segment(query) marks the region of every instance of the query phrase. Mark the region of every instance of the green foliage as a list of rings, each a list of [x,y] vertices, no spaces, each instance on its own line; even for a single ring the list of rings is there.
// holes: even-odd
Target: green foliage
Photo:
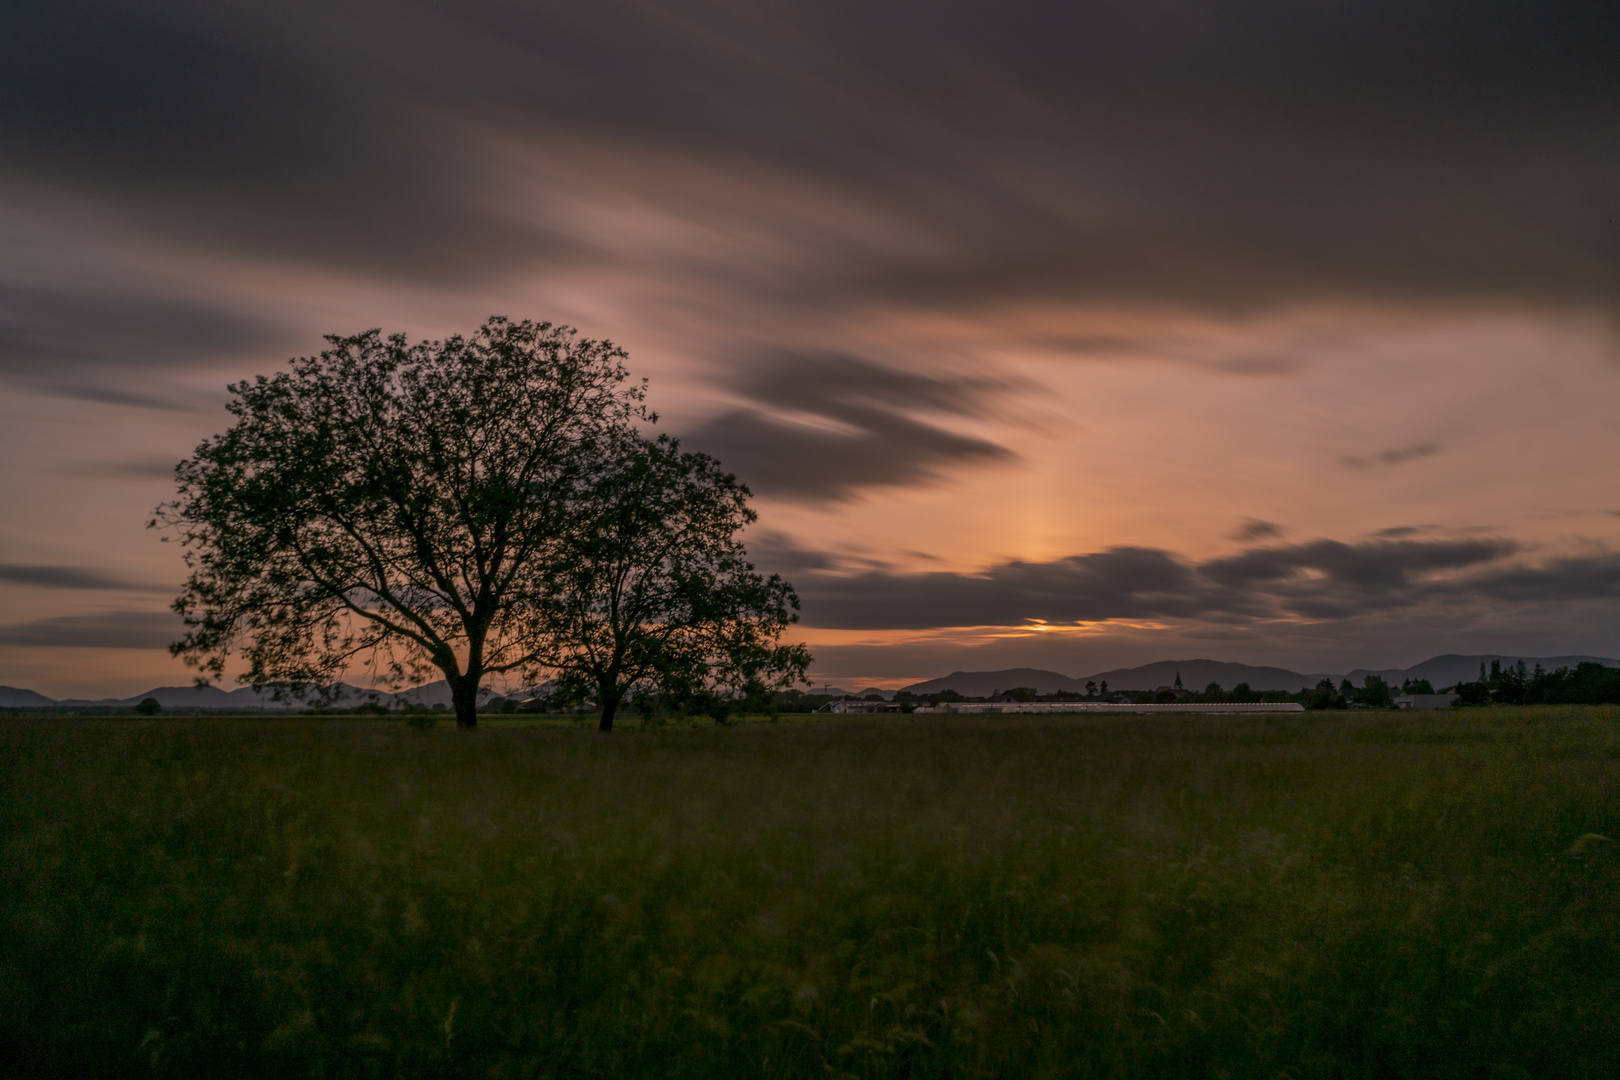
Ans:
[[[1492,661],[1488,673],[1482,663],[1479,681],[1458,684],[1455,689],[1461,705],[1507,704],[1620,704],[1620,669],[1593,662],[1582,662],[1575,669],[1561,668],[1548,673],[1539,666],[1529,671],[1523,661],[1504,668],[1500,661]]]
[[[1313,690],[1301,695],[1304,707],[1309,710],[1344,709],[1348,707],[1346,691],[1352,686],[1347,679],[1343,681],[1343,690],[1335,688],[1331,679],[1323,678]]]
[[[372,659],[394,683],[420,680],[435,668],[449,680],[461,724],[474,722],[478,687],[486,674],[532,670],[540,651],[533,616],[567,547],[582,489],[610,445],[641,416],[642,387],[627,384],[623,352],[609,343],[579,339],[568,328],[492,318],[471,338],[409,344],[403,335],[334,337],[321,356],[294,360],[290,372],[231,385],[234,427],[201,445],[178,470],[179,497],[159,508],[153,523],[173,528],[184,546],[190,576],[175,606],[188,630],[171,651],[216,678],[234,651],[247,660],[250,685],[297,689],[332,685],[358,657]]]
[[[161,704],[155,698],[147,697],[140,701],[135,707],[134,711],[140,715],[149,716],[154,716],[159,714],[162,709]]]
[[[1403,679],[1401,694],[1431,694],[1436,693],[1428,679],[1411,679]]]
[[[1582,662],[1574,669],[1561,668],[1551,673],[1541,672],[1539,666],[1526,687],[1525,697],[1527,701],[1554,704],[1574,703],[1591,704],[1620,704],[1620,669],[1591,662]]]
[[[477,738],[369,721],[12,721],[0,730],[1,852],[0,1050],[14,1075],[806,1077],[1083,1076],[1606,1076],[1620,1072],[1620,1016],[1614,1009],[1620,916],[1620,711],[1536,708],[1324,717],[860,718],[659,732],[606,742],[578,730],[486,723]]]
[[[797,619],[798,597],[778,575],[764,576],[748,561],[738,533],[758,517],[747,505],[749,491],[707,455],[682,452],[674,439],[624,438],[587,488],[567,559],[554,571],[541,612],[545,667],[556,672],[564,694],[593,697],[601,709],[601,730],[611,730],[618,705],[629,695],[657,693],[670,708],[725,720],[738,705],[764,703],[772,692],[802,681],[811,658],[803,645],[779,645],[780,635]]]
[[[1364,677],[1362,687],[1354,692],[1354,699],[1357,704],[1375,708],[1393,708],[1393,694],[1384,679],[1379,675],[1369,674]]]

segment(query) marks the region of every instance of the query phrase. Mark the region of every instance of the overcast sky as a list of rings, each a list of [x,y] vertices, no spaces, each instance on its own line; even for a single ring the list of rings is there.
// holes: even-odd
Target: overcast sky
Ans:
[[[1033,665],[1075,674],[1158,659],[1204,657],[1322,670],[1409,665],[1439,652],[1620,653],[1620,5],[1486,2],[749,3],[220,3],[20,1],[0,6],[0,579],[0,682],[58,696],[132,693],[187,677],[166,654],[179,554],[143,527],[177,460],[226,423],[223,385],[320,349],[322,335],[380,327],[433,337],[472,330],[490,313],[565,322],[628,348],[668,431],[716,454],[757,493],[753,551],[799,586],[818,680],[894,685],[959,669]]]

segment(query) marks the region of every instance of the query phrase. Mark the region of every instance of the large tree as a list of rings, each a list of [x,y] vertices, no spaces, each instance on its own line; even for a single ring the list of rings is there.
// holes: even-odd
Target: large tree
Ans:
[[[668,700],[750,697],[803,680],[811,657],[803,645],[781,645],[780,636],[797,617],[798,598],[786,581],[757,572],[737,534],[757,517],[747,504],[750,492],[707,455],[682,451],[674,439],[624,439],[610,468],[603,470],[584,505],[589,510],[570,558],[561,564],[546,611],[547,666],[559,674],[562,685],[594,696],[600,708],[600,731],[611,732],[617,708],[633,693],[660,694]]]
[[[292,371],[231,385],[234,427],[201,445],[177,470],[179,498],[160,507],[153,524],[173,527],[185,548],[190,577],[174,606],[189,630],[171,649],[215,680],[235,652],[247,661],[241,681],[254,686],[321,687],[360,666],[394,687],[439,670],[450,686],[458,726],[474,726],[480,683],[493,673],[531,673],[549,649],[542,621],[560,565],[567,565],[583,508],[617,449],[633,439],[645,389],[627,378],[622,350],[550,324],[492,318],[473,337],[409,344],[403,335],[330,337],[330,350],[292,362]]]

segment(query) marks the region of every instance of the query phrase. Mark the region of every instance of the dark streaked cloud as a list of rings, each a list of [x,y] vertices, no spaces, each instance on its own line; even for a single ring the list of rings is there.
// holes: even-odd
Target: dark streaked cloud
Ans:
[[[1119,548],[1040,563],[1012,561],[974,573],[894,573],[878,570],[850,573],[817,571],[801,556],[805,571],[792,576],[803,598],[807,626],[860,629],[918,629],[1166,618],[1222,622],[1289,618],[1332,621],[1439,602],[1501,600],[1552,601],[1620,595],[1620,556],[1604,555],[1557,560],[1538,566],[1504,564],[1520,548],[1509,540],[1375,540],[1352,544],[1325,540],[1287,546],[1254,548],[1234,556],[1199,563],[1156,548]],[[770,567],[769,551],[760,560]]]
[[[977,376],[922,375],[839,354],[779,357],[726,387],[732,393],[758,403],[758,408],[734,409],[709,420],[688,435],[691,446],[714,454],[760,494],[809,499],[842,499],[868,486],[928,483],[937,479],[950,467],[1011,462],[1017,456],[1002,446],[919,419],[917,413],[967,417],[988,413],[996,397],[1014,388],[1008,381]]]
[[[11,4],[0,15],[0,132],[6,137],[9,171],[114,206],[145,226],[211,245],[358,269],[383,277],[455,280],[487,275],[492,265],[509,265],[538,242],[530,229],[488,207],[487,173],[457,137],[459,124],[436,123],[434,117],[475,103],[449,100],[484,81],[471,54],[480,36],[472,25],[444,26],[428,4],[302,12],[295,7],[65,0],[60,3]],[[436,55],[447,66],[445,83],[426,95],[407,72],[430,65]]]
[[[1377,465],[1391,466],[1438,454],[1441,450],[1440,445],[1430,442],[1425,442],[1398,448],[1387,449],[1366,457],[1347,456],[1340,459],[1341,464],[1349,468],[1363,469]]]
[[[1244,524],[1230,535],[1230,539],[1242,542],[1249,542],[1277,537],[1281,535],[1283,531],[1282,527],[1274,523],[1258,519],[1247,519]]]
[[[67,467],[63,471],[79,476],[121,480],[147,480],[158,479],[173,480],[177,464],[173,457],[137,457],[118,460],[94,461],[83,462]]]
[[[183,629],[178,617],[168,612],[117,611],[94,614],[53,617],[20,624],[0,627],[0,645],[28,647],[152,649],[165,648],[180,636]]]
[[[800,571],[815,571],[835,569],[835,562],[827,553],[804,548],[783,534],[767,531],[749,538],[747,545],[751,558],[774,572],[790,576]]]
[[[20,378],[56,394],[82,400],[165,408],[175,407],[166,397],[150,393],[143,380],[128,375],[154,369],[180,370],[266,346],[278,339],[270,321],[201,302],[137,291],[119,294],[97,289],[75,289],[0,284],[0,377]]]
[[[1265,614],[1265,608],[1241,592],[1199,575],[1196,568],[1166,550],[1127,547],[1040,563],[1016,561],[997,565],[975,574],[943,572],[898,574],[876,570],[838,576],[796,575],[793,579],[804,601],[804,621],[810,626],[870,629],[920,629],[962,626],[1017,626],[1036,620],[1058,623],[1171,616],[1190,618],[1219,613]]]
[[[1497,600],[1526,605],[1557,604],[1620,597],[1620,556],[1610,552],[1551,560],[1543,565],[1506,567],[1466,583],[1460,583],[1452,589],[1467,589]]]
[[[1609,213],[1620,177],[1609,147],[1620,130],[1620,84],[1610,62],[1620,20],[1609,5],[1299,5],[1276,0],[1238,4],[835,4],[603,3],[573,7],[480,0],[446,7],[421,0],[326,5],[78,2],[9,4],[0,25],[0,124],[12,174],[87,193],[192,238],[376,273],[451,280],[581,253],[511,209],[488,139],[527,141],[566,169],[570,152],[559,135],[699,160],[756,163],[833,186],[927,238],[925,259],[896,253],[796,283],[811,307],[835,296],[948,306],[999,296],[1172,300],[1245,307],[1320,295],[1495,297],[1506,294],[1613,305],[1618,230]]]
[[[0,563],[0,582],[55,589],[139,591],[144,592],[172,592],[172,587],[138,583],[94,568],[56,565]]]
[[[1243,587],[1294,579],[1303,571],[1315,571],[1336,583],[1367,589],[1388,590],[1406,586],[1414,575],[1466,568],[1495,560],[1515,551],[1518,545],[1502,540],[1426,541],[1402,540],[1380,540],[1351,544],[1325,539],[1297,545],[1254,549],[1234,556],[1202,563],[1200,573],[1224,584]]]

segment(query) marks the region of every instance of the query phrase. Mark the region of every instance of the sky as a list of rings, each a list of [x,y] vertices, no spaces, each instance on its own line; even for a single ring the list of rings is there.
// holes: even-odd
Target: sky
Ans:
[[[750,551],[797,586],[817,682],[895,686],[961,669],[1038,666],[1073,675],[1162,659],[1204,657],[1320,671],[1406,666],[1443,651],[1620,656],[1620,72],[1620,8],[1611,3],[1177,2],[1024,3],[678,2],[18,2],[0,6],[0,545],[0,682],[60,697],[127,695],[190,676],[163,648],[178,630],[167,607],[184,575],[178,551],[145,526],[181,458],[227,423],[225,386],[372,326],[432,339],[473,330],[491,313],[564,323],[627,348],[667,432],[715,455],[756,494]]]

